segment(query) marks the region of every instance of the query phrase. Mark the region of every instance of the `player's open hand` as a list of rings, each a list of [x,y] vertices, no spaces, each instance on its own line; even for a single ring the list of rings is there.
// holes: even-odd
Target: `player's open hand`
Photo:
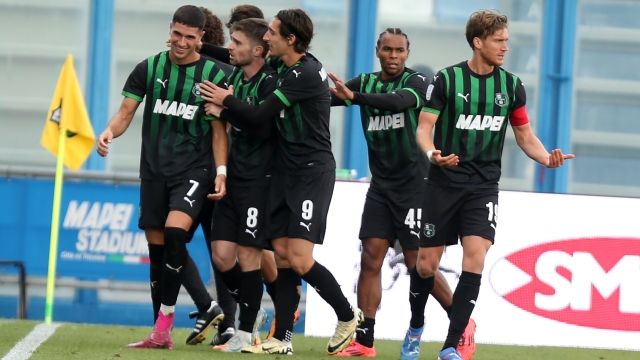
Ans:
[[[200,88],[201,98],[209,102],[213,103],[222,107],[224,99],[228,96],[233,96],[233,86],[230,86],[229,89],[225,89],[218,86],[207,80],[200,84]]]
[[[453,154],[443,157],[441,155],[441,150],[432,150],[429,158],[430,162],[439,166],[446,167],[452,167],[457,166],[459,162],[459,158],[457,155]]]
[[[575,157],[573,154],[563,154],[561,150],[559,149],[554,149],[549,156],[548,161],[546,165],[546,167],[551,168],[555,168],[559,167],[563,165],[565,160],[572,159]]]
[[[328,75],[334,84],[336,88],[329,87],[330,91],[336,96],[342,100],[353,100],[354,95],[352,91],[345,85],[339,77],[334,74],[330,72]]]
[[[111,130],[107,128],[104,131],[98,138],[96,142],[97,142],[97,151],[100,156],[104,157],[108,155],[109,145],[112,142],[113,138],[113,134]]]
[[[220,114],[223,109],[224,108],[220,106],[213,103],[207,102],[204,106],[206,115],[218,117],[219,119],[220,115]]]
[[[225,196],[226,192],[226,176],[221,174],[216,177],[214,182],[215,188],[215,193],[213,194],[208,194],[207,197],[208,199],[216,201],[220,200]]]

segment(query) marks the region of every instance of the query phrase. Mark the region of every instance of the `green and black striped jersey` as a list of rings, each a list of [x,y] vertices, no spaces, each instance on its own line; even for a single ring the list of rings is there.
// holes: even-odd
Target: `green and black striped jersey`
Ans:
[[[272,167],[273,158],[277,144],[277,135],[273,131],[271,136],[260,138],[231,126],[231,142],[228,166],[228,178],[235,184],[242,182],[246,183],[257,179],[268,172]],[[276,88],[277,74],[270,66],[264,65],[261,70],[248,80],[244,80],[244,71],[240,68],[235,68],[228,78],[228,84],[233,86],[235,97],[250,105],[257,105],[263,102]]]
[[[212,118],[206,116],[203,106],[204,102],[200,96],[199,87],[201,82],[208,80],[220,86],[226,87],[226,75],[212,59],[202,57],[193,63],[182,65],[173,64],[169,58],[169,52],[165,51],[140,62],[128,77],[121,95],[141,102],[145,96],[147,97],[143,115],[141,156],[140,161],[140,177],[144,179],[163,180],[177,179],[192,168],[205,168],[210,170],[213,166],[211,124]]]
[[[276,119],[280,147],[275,165],[280,171],[293,174],[300,174],[335,170],[335,160],[332,153],[329,128],[330,108],[330,94],[327,74],[319,61],[311,55],[307,54],[291,67],[287,67],[280,57],[271,57],[267,59],[267,63],[276,70],[278,75],[277,88],[274,93],[286,106]]]
[[[372,176],[371,185],[386,188],[405,188],[418,179],[424,179],[428,174],[428,160],[416,144],[416,132],[420,111],[424,104],[428,81],[423,75],[406,67],[403,73],[392,79],[382,80],[381,72],[362,74],[344,83],[351,91],[367,94],[387,94],[402,90],[407,90],[415,96],[415,106],[395,111],[387,111],[372,106],[360,105],[361,120],[368,148],[369,166]]]
[[[526,92],[519,78],[497,66],[491,74],[479,75],[472,72],[466,61],[441,70],[437,73],[432,84],[428,88],[426,96],[427,102],[422,111],[429,112],[438,115],[434,136],[434,144],[437,149],[442,151],[442,156],[456,154],[459,158],[459,164],[453,167],[430,166],[429,182],[453,186],[496,186],[501,177],[501,159],[507,125],[513,111],[526,105]]]

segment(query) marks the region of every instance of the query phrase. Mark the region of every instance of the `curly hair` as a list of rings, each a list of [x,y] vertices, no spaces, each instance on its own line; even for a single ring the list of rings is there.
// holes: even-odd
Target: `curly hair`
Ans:
[[[204,14],[206,19],[204,29],[205,33],[202,38],[202,42],[203,42],[219,46],[223,46],[226,42],[226,38],[224,34],[224,25],[222,21],[214,14],[208,9],[204,7],[200,7],[200,9]]]

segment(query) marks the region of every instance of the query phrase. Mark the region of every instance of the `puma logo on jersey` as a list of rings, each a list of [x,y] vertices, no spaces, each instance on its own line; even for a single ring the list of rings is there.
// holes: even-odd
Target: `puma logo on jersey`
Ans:
[[[193,203],[197,200],[192,200],[185,196],[183,199],[190,204],[191,207],[193,207]]]
[[[415,235],[416,237],[420,238],[420,237],[419,233],[416,232],[412,230],[410,232],[411,235]]]
[[[328,76],[324,68],[323,66],[319,72],[320,78],[321,76],[322,81],[325,81],[326,80]]]
[[[468,96],[471,94],[467,93],[468,94],[464,95],[461,93],[457,93],[457,96],[462,98],[466,101],[464,102],[469,102],[468,100]]]
[[[505,119],[505,116],[472,115],[468,115],[460,114],[459,118],[456,124],[456,128],[466,130],[483,130],[488,129],[491,131],[500,131]]]
[[[166,267],[169,269],[176,272],[177,273],[179,273],[182,268],[182,266],[177,267],[179,268],[174,268],[170,265],[167,262]]]
[[[245,233],[247,233],[251,235],[252,235],[252,236],[255,240],[256,236],[257,235],[255,235],[257,231],[257,229],[253,231],[253,232],[248,229],[245,229]]]
[[[188,105],[181,102],[157,99],[153,111],[155,113],[176,116],[180,116],[186,120],[192,120],[195,116],[198,110],[198,106],[192,105]]]
[[[377,116],[373,117],[369,117],[369,125],[367,131],[380,131],[384,130],[393,129],[404,128],[405,124],[404,113],[400,113],[398,114]]]
[[[300,222],[300,226],[301,226],[305,227],[310,233],[310,227],[312,223],[309,223],[308,225],[303,222]]]
[[[165,88],[166,88],[166,83],[168,79],[166,79],[163,81],[159,78],[157,78],[156,81],[161,84],[162,84],[162,87]]]
[[[301,74],[301,72],[297,72],[295,69],[291,71],[295,74],[296,78]]]
[[[426,77],[422,75],[418,74],[417,77],[421,78],[423,82],[426,81]]]

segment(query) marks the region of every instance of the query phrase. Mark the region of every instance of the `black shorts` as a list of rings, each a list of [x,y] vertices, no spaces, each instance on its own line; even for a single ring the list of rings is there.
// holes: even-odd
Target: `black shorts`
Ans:
[[[424,189],[427,184],[424,180],[405,190],[383,189],[371,186],[368,191],[363,211],[359,236],[361,240],[368,238],[379,238],[389,240],[391,246],[395,245],[396,239],[404,249],[415,250],[419,248],[422,219],[422,210]]]
[[[272,179],[267,206],[267,235],[269,240],[283,237],[305,239],[317,244],[323,244],[329,208],[335,183],[335,170],[301,175],[292,175],[275,172]]]
[[[426,187],[423,206],[423,216],[424,222],[421,234],[420,247],[433,247],[458,244],[458,240],[466,236],[478,236],[490,240],[493,244],[497,225],[498,201],[498,190],[497,186],[491,188],[469,187],[451,187],[429,184]]]
[[[242,246],[249,246],[263,248],[267,247],[268,243],[265,235],[265,221],[266,201],[270,184],[270,177],[265,177],[250,186],[236,186],[230,185],[227,189],[227,194],[216,205],[213,214],[212,230],[211,241],[222,240],[234,242]]]
[[[206,201],[210,201],[205,197],[209,191],[209,184],[211,180],[209,172],[202,169],[194,169],[186,174],[184,178],[176,180],[160,181],[145,179],[141,179],[140,196],[140,202],[138,226],[141,229],[149,228],[164,229],[167,218],[170,211],[180,211],[185,213],[190,216],[196,225],[202,208]]]

